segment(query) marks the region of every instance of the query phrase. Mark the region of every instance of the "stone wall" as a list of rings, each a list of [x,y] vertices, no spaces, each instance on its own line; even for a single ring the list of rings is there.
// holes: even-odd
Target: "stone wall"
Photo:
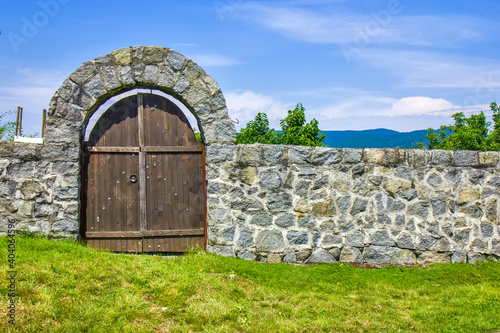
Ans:
[[[6,232],[9,218],[16,223],[16,230],[34,232],[56,237],[60,236],[77,238],[79,229],[79,170],[78,166],[79,154],[79,148],[71,148],[66,145],[36,144],[0,141],[0,235]]]
[[[42,145],[24,143],[0,142],[0,234],[5,232],[9,218],[17,222],[17,229],[43,233],[52,236],[77,237],[80,226],[80,145],[85,126],[92,113],[109,98],[135,88],[152,88],[170,94],[183,103],[196,117],[206,148],[208,232],[208,250],[225,255],[270,262],[353,262],[406,264],[440,262],[471,262],[500,257],[500,237],[498,227],[498,206],[500,198],[499,152],[401,150],[393,149],[345,149],[268,145],[233,145],[237,131],[228,115],[224,97],[217,83],[194,62],[174,50],[155,46],[136,46],[117,50],[83,64],[65,80],[52,99],[49,107],[46,135]]]
[[[500,238],[498,222],[498,207],[500,192],[499,152],[375,149],[342,149],[254,144],[250,145],[214,145],[207,147],[207,166],[208,250],[223,255],[268,262],[341,262],[405,264],[447,262],[474,262],[490,258],[497,260],[500,256]]]

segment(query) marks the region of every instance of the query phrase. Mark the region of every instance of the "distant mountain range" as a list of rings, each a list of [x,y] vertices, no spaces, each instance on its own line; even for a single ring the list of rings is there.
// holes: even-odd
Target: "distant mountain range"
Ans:
[[[416,142],[421,142],[427,146],[429,142],[426,138],[427,130],[420,130],[409,132],[402,132],[386,129],[373,129],[371,130],[362,130],[356,131],[352,130],[344,131],[322,131],[326,137],[324,142],[325,146],[340,148],[417,148]]]

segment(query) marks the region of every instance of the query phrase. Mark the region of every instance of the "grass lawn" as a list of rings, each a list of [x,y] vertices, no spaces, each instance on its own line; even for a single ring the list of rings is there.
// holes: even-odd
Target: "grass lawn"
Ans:
[[[16,236],[17,319],[14,327],[7,322],[7,238],[0,236],[0,258],[1,332],[294,332],[496,332],[500,330],[500,262],[479,263],[474,265],[460,264],[444,264],[423,268],[390,267],[375,269],[363,269],[340,264],[301,266],[256,263],[238,259],[221,257],[201,252],[172,258],[156,256],[115,254],[92,249],[72,241],[55,241],[33,236]]]

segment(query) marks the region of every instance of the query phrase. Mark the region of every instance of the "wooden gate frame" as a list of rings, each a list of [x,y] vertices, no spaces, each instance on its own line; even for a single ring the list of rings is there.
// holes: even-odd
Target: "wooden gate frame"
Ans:
[[[82,154],[82,163],[86,163],[85,159],[88,153],[138,153],[139,191],[139,210],[140,230],[136,231],[88,231],[81,227],[81,236],[83,239],[104,238],[138,238],[172,236],[199,236],[203,235],[203,248],[206,249],[207,245],[207,195],[205,146],[202,142],[200,147],[192,146],[146,146],[144,132],[144,105],[147,103],[143,100],[145,95],[155,95],[166,98],[158,94],[137,92],[137,105],[138,147],[116,146],[83,146],[86,153]],[[178,153],[200,152],[202,156],[203,214],[203,230],[199,229],[155,230],[148,230],[147,221],[147,209],[146,200],[147,196],[146,167],[146,153],[171,153],[173,152]],[[82,189],[82,197],[84,201],[81,206],[81,211],[82,217],[86,215],[85,208],[87,193],[88,189],[84,186]],[[86,172],[86,168],[81,168],[81,175],[82,179],[88,179]],[[182,113],[182,108],[176,107]]]

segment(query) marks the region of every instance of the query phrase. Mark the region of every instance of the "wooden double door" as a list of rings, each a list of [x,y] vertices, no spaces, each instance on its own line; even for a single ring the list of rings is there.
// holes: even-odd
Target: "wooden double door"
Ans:
[[[82,228],[83,237],[91,247],[113,251],[128,252],[183,252],[192,248],[204,248],[206,239],[205,214],[204,145],[196,140],[195,135],[182,111],[171,101],[164,97],[152,94],[137,94],[125,98],[112,105],[100,118],[92,130],[84,147],[84,165],[83,169],[84,191],[82,196],[84,221]]]

